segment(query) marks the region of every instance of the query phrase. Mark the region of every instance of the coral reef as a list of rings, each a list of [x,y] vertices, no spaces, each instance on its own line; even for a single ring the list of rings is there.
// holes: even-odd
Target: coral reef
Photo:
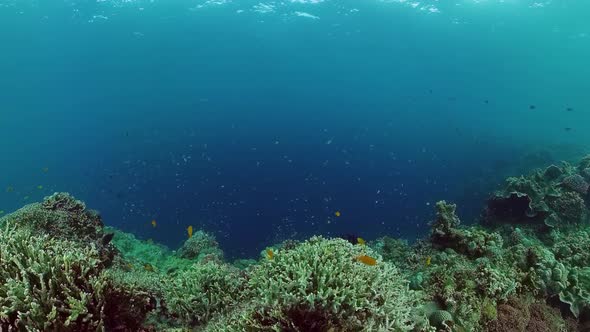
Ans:
[[[81,331],[99,328],[104,325],[104,298],[100,295],[105,291],[106,281],[99,276],[102,268],[98,252],[92,247],[81,247],[73,241],[53,239],[47,235],[36,236],[34,241],[29,240],[35,235],[28,229],[16,227],[12,222],[5,222],[0,230],[0,328],[4,330],[12,329],[55,330]]]
[[[444,200],[436,203],[437,216],[436,219],[432,224],[431,241],[435,247],[442,248],[449,248],[474,258],[486,256],[492,256],[498,253],[502,245],[502,237],[497,233],[491,233],[474,227],[468,228],[461,228],[459,219],[455,212],[457,206],[453,204],[447,204]]]
[[[0,228],[5,224],[18,224],[20,228],[26,227],[30,229],[33,234],[46,234],[54,238],[69,240],[85,245],[94,244],[99,253],[103,261],[110,261],[114,255],[114,247],[110,245],[110,236],[103,231],[103,223],[100,216],[96,211],[87,209],[84,203],[78,200],[66,193],[56,193],[50,196],[46,197],[42,203],[35,203],[27,205],[13,213],[0,218]]]
[[[144,241],[114,228],[104,227],[100,216],[66,193],[56,193],[0,219],[0,330],[63,331],[399,331],[429,332],[587,331],[590,325],[590,230],[588,223],[590,159],[589,155],[575,166],[565,163],[537,170],[526,176],[508,178],[505,187],[490,196],[479,224],[463,224],[456,213],[456,205],[441,201],[436,204],[436,213],[429,236],[412,244],[386,236],[366,243],[316,236],[302,242],[287,240],[263,250],[258,260],[242,259],[230,264],[224,261],[223,253],[212,235],[198,230],[176,251],[151,241]]]
[[[202,259],[206,256],[211,256],[210,259],[217,259],[222,260],[223,255],[222,251],[218,247],[218,245],[213,236],[205,232],[201,231],[197,231],[191,237],[187,239],[184,243],[177,251],[177,255],[182,258],[189,259]]]
[[[290,250],[277,252],[272,259],[267,259],[254,267],[248,277],[246,294],[249,301],[241,311],[238,319],[230,315],[226,326],[231,326],[228,330],[239,331],[245,330],[268,331],[327,331],[331,329],[339,331],[387,331],[410,330],[413,326],[412,307],[416,306],[419,298],[418,294],[408,289],[407,283],[397,269],[392,264],[379,260],[375,266],[365,265],[354,258],[363,255],[374,255],[371,249],[358,245],[354,245],[342,239],[326,239],[319,237],[314,237]]]
[[[495,193],[489,200],[484,213],[483,224],[490,226],[501,224],[527,224],[542,229],[544,225],[551,228],[558,227],[567,227],[572,224],[578,224],[584,222],[587,217],[587,208],[588,184],[584,178],[582,173],[585,169],[583,161],[576,168],[565,162],[561,167],[552,165],[544,170],[536,170],[527,176],[513,177],[507,179],[505,188]]]
[[[245,279],[238,269],[230,265],[211,262],[200,264],[194,264],[188,269],[180,273],[175,277],[164,281],[163,286],[164,298],[171,315],[177,317],[190,326],[201,325],[211,319],[213,315],[226,312],[238,305],[243,296],[242,290],[245,286]]]

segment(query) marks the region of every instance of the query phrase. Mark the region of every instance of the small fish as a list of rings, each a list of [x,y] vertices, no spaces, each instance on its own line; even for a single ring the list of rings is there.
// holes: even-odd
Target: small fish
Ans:
[[[575,110],[571,107],[567,107],[566,110],[566,111],[570,112]]]
[[[425,261],[425,265],[428,267],[431,263],[431,256],[427,256],[426,260]]]
[[[116,233],[106,233],[102,238],[102,244],[106,246],[107,245],[110,243],[113,238],[115,234]]]
[[[154,272],[154,268],[150,263],[146,263],[145,265],[144,263],[144,270],[151,272]]]
[[[23,199],[25,201],[29,199],[31,197],[27,196],[24,196]]]
[[[339,211],[337,211],[333,214],[337,217],[340,217],[341,216],[341,212]]]
[[[9,193],[14,191],[14,187],[10,186],[9,185],[6,189],[6,192]]]
[[[191,225],[192,226],[188,226],[187,229],[188,238],[191,238],[193,234],[193,226]]]
[[[361,245],[365,245],[366,243],[366,242],[363,238],[359,237],[357,237],[357,244]]]
[[[157,223],[155,219],[151,221],[151,224],[154,229],[157,225]]]
[[[49,170],[49,168],[47,167],[43,167],[42,170],[43,173],[47,173]]]
[[[574,128],[569,127],[565,127],[564,130],[569,132],[570,131]]]
[[[267,259],[272,260],[274,257],[274,253],[272,249],[266,249]]]
[[[529,109],[532,110],[536,109],[536,106],[534,105],[529,105]]]
[[[375,258],[366,255],[362,255],[357,257],[356,256],[356,260],[366,265],[373,266],[377,264],[377,262]]]
[[[42,185],[38,185],[37,188],[37,189],[42,190],[44,187]]]

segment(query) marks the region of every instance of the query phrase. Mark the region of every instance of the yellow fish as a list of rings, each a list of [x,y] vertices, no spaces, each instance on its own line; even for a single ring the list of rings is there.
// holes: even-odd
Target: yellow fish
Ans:
[[[144,270],[151,272],[154,272],[154,269],[152,265],[148,263],[147,262],[144,266]]]
[[[425,265],[428,266],[431,264],[431,256],[427,256],[426,260],[425,261]]]
[[[359,237],[357,237],[357,244],[361,245],[365,245],[366,243],[366,242],[363,238]]]
[[[356,256],[356,260],[366,265],[373,266],[377,264],[377,262],[375,258],[366,255],[362,255],[357,257]]]
[[[193,234],[193,229],[192,225],[187,227],[188,238],[191,238]]]
[[[151,221],[151,225],[153,226],[154,229],[157,225],[157,223],[155,219]]]
[[[334,213],[336,217],[340,217],[341,216],[341,212],[339,211],[337,211]]]
[[[266,251],[267,257],[270,261],[271,260],[274,258],[274,253],[272,249],[268,249]]]
[[[38,185],[37,188],[37,189],[42,190],[44,187],[42,185]]]

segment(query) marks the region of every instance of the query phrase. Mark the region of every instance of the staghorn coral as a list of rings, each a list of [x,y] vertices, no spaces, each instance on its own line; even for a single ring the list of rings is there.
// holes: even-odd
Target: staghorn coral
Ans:
[[[110,261],[115,254],[113,247],[109,245],[110,240],[109,235],[105,235],[101,218],[95,211],[86,209],[85,204],[66,193],[57,193],[46,197],[42,203],[35,203],[27,205],[13,213],[0,218],[0,227],[5,224],[10,223],[17,225],[21,228],[26,227],[30,229],[35,234],[46,234],[54,238],[69,240],[84,245],[93,244],[99,252],[103,261]]]
[[[418,294],[409,290],[406,282],[394,266],[379,259],[376,266],[368,266],[356,261],[355,257],[365,254],[372,255],[370,249],[363,246],[354,245],[342,239],[326,239],[319,237],[314,237],[291,250],[276,252],[274,258],[265,260],[255,267],[249,275],[247,295],[250,301],[237,312],[227,316],[225,322],[227,330],[286,331],[326,331],[330,329],[337,331],[387,331],[410,330],[413,325],[411,313],[418,300]]]
[[[227,312],[238,304],[242,298],[243,294],[242,290],[245,285],[245,280],[239,269],[235,268],[230,265],[211,261],[204,263],[195,263],[188,269],[181,272],[174,278],[165,280],[163,284],[164,298],[171,315],[177,317],[190,326],[201,325],[205,323],[215,315]]]
[[[32,331],[75,331],[100,330],[104,325],[104,293],[107,288],[107,282],[100,274],[102,267],[99,254],[92,246],[80,247],[77,243],[66,240],[60,240],[44,235],[33,237],[33,233],[25,228],[18,228],[8,221],[0,230],[0,314],[0,329],[24,329]]]

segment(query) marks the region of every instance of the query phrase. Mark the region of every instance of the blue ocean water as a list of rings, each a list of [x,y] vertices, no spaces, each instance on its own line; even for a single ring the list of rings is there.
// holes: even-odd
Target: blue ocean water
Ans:
[[[68,191],[102,213],[105,223],[175,248],[186,238],[186,226],[214,233],[229,258],[255,256],[264,247],[287,238],[303,239],[315,233],[333,237],[350,232],[369,239],[387,235],[413,239],[426,235],[436,200],[455,201],[465,222],[475,221],[487,196],[507,177],[563,159],[576,158],[589,151],[590,133],[590,3],[586,1],[354,1],[313,0],[269,1],[64,1],[0,0],[0,164],[0,210],[7,213],[56,191]]]

